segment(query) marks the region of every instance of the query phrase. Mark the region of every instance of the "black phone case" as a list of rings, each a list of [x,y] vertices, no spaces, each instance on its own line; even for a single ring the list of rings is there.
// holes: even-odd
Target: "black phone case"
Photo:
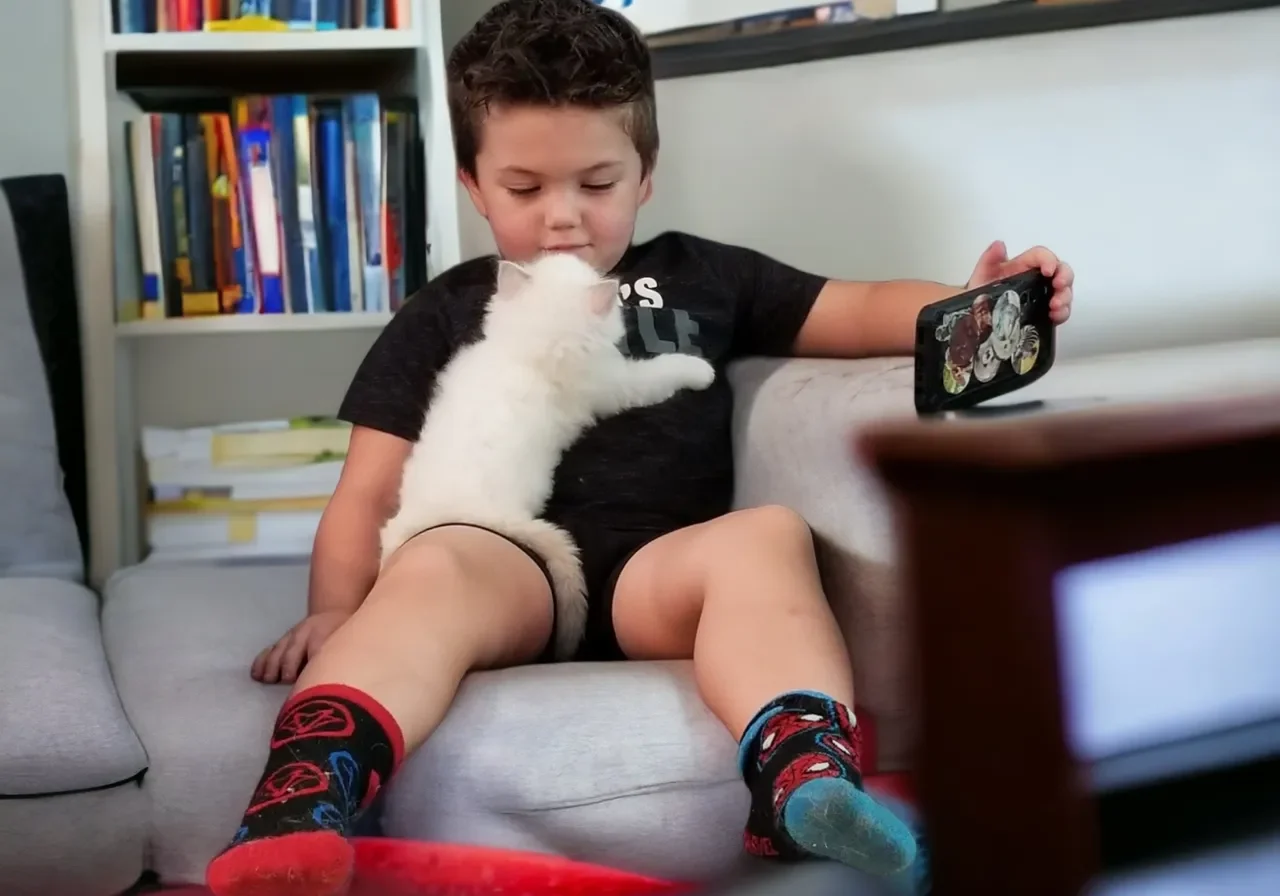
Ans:
[[[1048,306],[1053,293],[1052,281],[1036,270],[1001,280],[924,307],[917,317],[915,353],[915,403],[918,413],[927,414],[967,408],[1027,386],[1042,377],[1054,363],[1055,335]]]

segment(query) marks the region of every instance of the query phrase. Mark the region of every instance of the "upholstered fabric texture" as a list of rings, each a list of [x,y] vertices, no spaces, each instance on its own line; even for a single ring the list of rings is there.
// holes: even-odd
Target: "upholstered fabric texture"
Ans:
[[[30,579],[0,578],[0,797],[26,797],[106,787],[139,776],[147,765],[146,754],[121,706],[104,652],[98,617],[99,597],[82,586],[56,579]],[[168,674],[159,667],[152,673],[162,681]]]

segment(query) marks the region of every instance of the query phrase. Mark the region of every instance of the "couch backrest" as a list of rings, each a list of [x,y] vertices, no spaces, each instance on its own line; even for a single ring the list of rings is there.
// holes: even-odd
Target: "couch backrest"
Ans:
[[[59,175],[3,180],[3,199],[0,203],[0,577],[37,576],[82,581],[84,574],[83,547],[68,492],[58,438],[51,387],[53,377],[63,383],[80,377],[78,322],[72,286],[69,310],[64,291],[73,282],[65,183]],[[71,334],[73,360],[59,354],[67,350],[37,336],[38,331],[48,336],[55,325],[62,334]],[[64,415],[83,440],[81,409]],[[78,384],[70,401],[80,402]],[[65,409],[67,396],[59,395],[59,402]]]

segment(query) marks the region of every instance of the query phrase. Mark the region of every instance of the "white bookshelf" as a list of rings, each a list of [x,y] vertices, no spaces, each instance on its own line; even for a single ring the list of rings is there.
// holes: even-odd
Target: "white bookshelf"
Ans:
[[[111,0],[77,0],[71,7],[76,116],[75,165],[71,179],[86,393],[86,433],[89,468],[90,581],[98,586],[115,571],[142,559],[137,438],[143,424],[174,425],[336,411],[344,382],[391,315],[379,312],[296,315],[228,315],[219,317],[120,321],[118,309],[139,294],[130,182],[123,123],[140,110],[128,90],[117,87],[117,67],[165,72],[169,61],[179,57],[184,70],[196,66],[213,89],[244,59],[268,65],[271,71],[324,67],[357,57],[364,72],[384,64],[398,91],[417,96],[425,154],[429,278],[461,260],[455,166],[446,98],[440,0],[412,0],[412,27],[404,29],[360,29],[325,32],[230,32],[113,34]],[[231,93],[277,92],[269,81],[251,90],[229,89]]]
[[[311,52],[344,53],[359,51],[418,49],[423,44],[423,28],[413,27],[406,29],[366,29],[310,32],[207,32],[144,34],[106,34],[104,49],[107,53],[276,53]]]
[[[379,330],[389,322],[392,315],[388,312],[352,312],[346,313],[283,314],[275,315],[222,315],[214,317],[130,321],[116,324],[117,337],[129,339],[144,337],[170,337],[190,335],[253,333],[361,330]]]

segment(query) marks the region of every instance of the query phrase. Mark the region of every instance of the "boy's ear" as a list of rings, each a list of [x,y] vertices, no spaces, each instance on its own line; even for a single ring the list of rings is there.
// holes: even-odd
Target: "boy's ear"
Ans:
[[[515,295],[530,279],[528,271],[517,263],[504,259],[498,261],[497,280],[497,296],[509,298]]]
[[[464,169],[460,167],[458,169],[458,178],[467,191],[475,209],[480,216],[487,219],[487,214],[485,204],[477,183],[474,177]]]
[[[643,176],[640,186],[639,206],[644,206],[650,199],[653,192],[653,168],[651,167],[650,171]]]
[[[593,313],[599,316],[606,315],[617,301],[620,285],[620,281],[616,279],[605,279],[592,286],[590,292],[590,308]]]

